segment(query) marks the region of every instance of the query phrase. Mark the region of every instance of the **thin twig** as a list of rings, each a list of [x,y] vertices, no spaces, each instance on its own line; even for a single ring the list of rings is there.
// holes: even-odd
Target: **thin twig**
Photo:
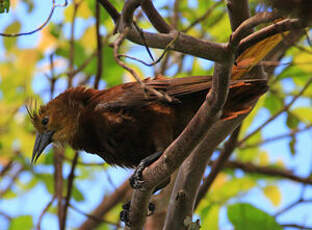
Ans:
[[[100,4],[97,0],[96,2],[96,29],[97,47],[97,70],[94,84],[94,88],[97,89],[99,85],[99,81],[100,81],[103,70],[103,63],[102,42],[102,37],[100,33],[100,16],[101,18],[100,9]]]
[[[44,22],[44,23],[40,25],[40,26],[33,30],[28,32],[16,33],[6,34],[8,33],[0,33],[0,36],[9,37],[16,37],[21,36],[30,35],[39,31],[43,29],[49,22],[53,15],[55,8],[60,7],[66,7],[68,4],[68,0],[64,0],[64,3],[62,4],[56,4],[55,0],[52,0],[52,7],[49,14],[47,18]]]
[[[2,190],[0,190],[0,197],[1,197],[10,190],[13,185],[14,184],[16,180],[23,171],[25,169],[22,167],[20,167],[14,174],[11,179],[10,183]]]
[[[120,54],[119,53],[118,57],[125,57],[139,62],[147,66],[152,66],[160,62],[165,55],[166,55],[173,43],[177,40],[179,36],[179,32],[175,31],[174,30],[175,36],[171,42],[170,40],[170,43],[166,46],[161,55],[157,60],[152,62],[153,63],[146,63],[146,62],[142,60],[131,56]]]
[[[276,217],[284,213],[293,208],[299,204],[306,203],[312,203],[312,199],[307,200],[303,199],[300,199],[292,203],[280,210],[276,213],[273,215]]]
[[[74,159],[73,157],[72,165],[70,173],[68,177],[67,188],[67,193],[65,198],[64,211],[63,210],[64,216],[63,221],[61,226],[61,230],[65,230],[66,228],[66,226],[67,212],[70,201],[71,195],[72,193],[73,183],[75,176],[75,168],[76,168],[79,155],[79,152],[75,152]]]
[[[161,93],[153,88],[146,86],[142,80],[140,78],[134,69],[131,68],[121,61],[119,57],[119,48],[121,44],[126,37],[130,29],[129,27],[126,27],[124,30],[118,37],[113,44],[114,48],[114,56],[115,60],[117,63],[118,64],[129,72],[131,73],[131,74],[141,86],[144,89],[151,92],[153,94],[159,98],[169,102],[172,102],[173,100],[171,97],[164,93]]]
[[[105,220],[96,216],[88,214],[79,209],[70,203],[69,206],[71,208],[80,214],[85,216],[98,222],[100,222],[112,225],[119,227],[120,227],[119,223],[112,222],[107,220]]]
[[[78,3],[74,0],[73,3],[73,11],[72,18],[71,29],[69,45],[69,64],[68,79],[68,83],[67,88],[73,87],[72,86],[72,81],[74,77],[73,73],[74,69],[74,65],[75,49],[75,36],[74,38],[75,32],[75,25],[77,12],[81,2]]]
[[[223,0],[220,1],[215,3],[201,16],[194,21],[188,26],[184,29],[181,31],[185,33],[187,32],[199,23],[205,20],[215,9],[216,8],[220,5],[223,4]]]
[[[301,230],[312,230],[312,227],[305,226],[296,224],[281,224],[280,226],[284,227],[287,228],[285,227],[297,228]]]
[[[286,105],[279,111],[274,115],[268,119],[261,125],[252,132],[246,136],[241,140],[238,142],[237,146],[241,146],[243,143],[247,141],[247,139],[248,139],[259,131],[263,129],[262,128],[271,122],[275,119],[281,114],[289,109],[296,101],[306,90],[310,85],[312,82],[312,78],[310,78],[306,83],[304,87],[301,90],[296,96],[294,96],[290,103],[289,103]]]
[[[312,185],[312,178],[310,177],[301,177],[294,175],[291,171],[270,166],[262,166],[256,165],[250,162],[245,162],[235,161],[234,160],[227,162],[225,165],[226,168],[236,169],[240,169],[244,171],[244,172],[251,173],[261,174],[275,177],[279,177],[281,178],[291,180],[300,183]]]
[[[288,133],[280,135],[273,137],[268,138],[261,141],[246,145],[243,145],[239,148],[243,149],[252,148],[256,147],[260,145],[262,145],[275,141],[282,139],[287,138],[293,135],[295,135],[299,133],[304,132],[312,128],[312,125],[309,125],[301,129],[295,129],[293,130]]]
[[[41,223],[44,216],[50,207],[53,203],[56,198],[56,195],[53,195],[52,199],[51,199],[41,213],[38,220],[36,227],[37,230],[40,230],[41,228]]]

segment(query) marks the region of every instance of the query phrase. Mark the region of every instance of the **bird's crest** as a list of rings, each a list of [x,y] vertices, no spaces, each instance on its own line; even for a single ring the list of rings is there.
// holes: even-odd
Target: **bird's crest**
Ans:
[[[38,99],[36,98],[31,98],[26,102],[25,107],[25,108],[31,121],[35,127],[37,130],[38,128],[38,124],[40,116],[44,111],[44,106],[39,106]]]

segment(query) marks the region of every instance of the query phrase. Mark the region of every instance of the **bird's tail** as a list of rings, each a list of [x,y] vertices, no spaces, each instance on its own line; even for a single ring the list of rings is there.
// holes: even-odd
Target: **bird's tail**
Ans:
[[[229,95],[223,110],[223,119],[231,119],[237,117],[238,115],[247,113],[251,110],[255,100],[265,93],[268,89],[267,81],[260,79],[248,79],[244,80],[230,80],[230,88]],[[191,94],[203,91],[210,91],[212,84],[212,80],[211,76],[192,76],[190,77],[178,78],[170,79],[162,77],[157,77],[151,81],[147,81],[146,83],[156,89],[162,91],[166,93],[170,96],[178,98],[185,95],[191,95]]]

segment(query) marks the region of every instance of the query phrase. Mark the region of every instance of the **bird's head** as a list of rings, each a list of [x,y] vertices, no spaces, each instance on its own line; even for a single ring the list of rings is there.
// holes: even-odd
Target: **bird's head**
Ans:
[[[39,110],[33,109],[26,107],[30,118],[37,132],[34,146],[32,156],[32,163],[36,161],[42,153],[45,148],[51,143],[59,143],[63,145],[71,142],[78,129],[78,121],[81,108],[80,104],[73,101],[69,92],[65,92],[49,102],[47,105],[40,106]]]

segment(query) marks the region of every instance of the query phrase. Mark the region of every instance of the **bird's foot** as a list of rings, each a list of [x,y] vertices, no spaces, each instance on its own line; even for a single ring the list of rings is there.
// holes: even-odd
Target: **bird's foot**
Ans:
[[[137,167],[132,175],[129,180],[130,184],[130,186],[134,189],[142,189],[144,182],[142,173],[145,168],[144,166],[143,168],[143,166],[139,164],[139,166]]]
[[[154,203],[149,203],[148,208],[147,216],[149,216],[153,215],[153,214],[155,210],[155,208],[156,208]]]
[[[132,175],[129,180],[130,182],[131,187],[134,189],[139,189],[143,190],[143,186],[144,182],[143,177],[143,173],[144,169],[150,165],[154,162],[161,156],[162,152],[157,152],[145,158],[140,162]]]
[[[126,226],[130,226],[129,214],[130,210],[130,201],[129,201],[123,205],[122,208],[123,209],[120,213],[120,220],[126,224]],[[149,216],[153,215],[153,214],[155,210],[155,204],[153,203],[149,203],[148,207],[147,216]]]

